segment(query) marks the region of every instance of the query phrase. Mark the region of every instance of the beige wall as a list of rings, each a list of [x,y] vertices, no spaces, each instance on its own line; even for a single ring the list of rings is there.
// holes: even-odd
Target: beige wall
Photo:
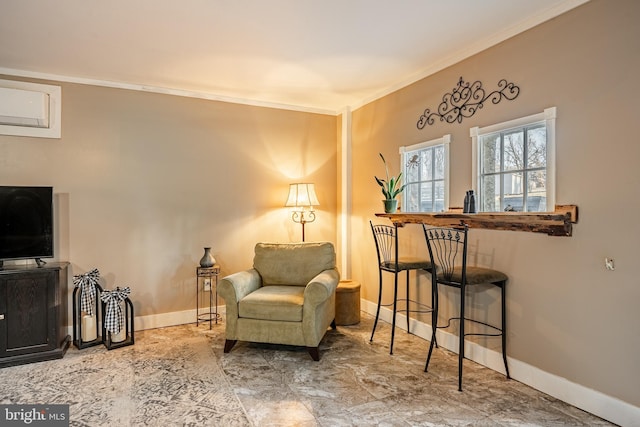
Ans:
[[[206,245],[211,247],[224,275],[250,267],[255,243],[259,241],[293,242],[301,239],[300,225],[292,222],[285,204],[289,182],[315,181],[320,204],[316,221],[306,227],[307,240],[325,240],[335,242],[337,117],[257,107],[150,93],[53,82],[62,86],[62,139],[48,139],[0,136],[0,185],[52,185],[56,196],[56,258],[71,261],[72,275],[98,267],[107,287],[130,285],[137,315],[141,316],[195,309],[195,269]]]
[[[505,271],[510,277],[508,292],[508,356],[544,371],[640,407],[638,356],[640,352],[639,315],[640,285],[634,268],[637,253],[640,170],[637,165],[640,155],[635,126],[639,110],[640,86],[638,81],[640,26],[640,2],[595,0],[427,78],[356,110],[353,114],[353,258],[353,278],[362,281],[364,298],[374,302],[378,290],[374,247],[368,222],[382,207],[379,189],[372,176],[384,173],[377,152],[385,154],[396,174],[399,168],[398,148],[451,134],[451,206],[462,206],[464,191],[472,187],[470,129],[538,113],[549,107],[557,106],[557,204],[578,204],[580,216],[572,237],[553,237],[530,233],[472,229],[471,237],[474,262]],[[460,124],[439,123],[417,130],[416,121],[425,108],[435,109],[446,92],[450,92],[461,76],[467,81],[480,80],[489,91],[504,77],[522,88],[517,99],[488,105]],[[401,231],[406,252],[427,254],[420,227],[411,226]],[[494,314],[499,308],[495,293],[476,301],[479,308],[486,304]],[[420,298],[428,300],[429,285],[425,277],[420,277]],[[612,272],[604,268],[604,257],[615,258],[616,270]]]

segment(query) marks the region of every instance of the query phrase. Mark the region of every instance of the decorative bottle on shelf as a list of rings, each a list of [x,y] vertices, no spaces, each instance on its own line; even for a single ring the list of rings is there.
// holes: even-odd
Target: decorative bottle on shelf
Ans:
[[[200,261],[200,266],[204,268],[212,267],[215,263],[215,259],[211,253],[211,248],[209,247],[205,247],[204,250],[205,251],[203,256]]]
[[[463,207],[463,213],[469,213],[470,192],[471,191],[466,191]]]
[[[476,213],[476,207],[474,190],[469,190],[469,202],[468,213]]]

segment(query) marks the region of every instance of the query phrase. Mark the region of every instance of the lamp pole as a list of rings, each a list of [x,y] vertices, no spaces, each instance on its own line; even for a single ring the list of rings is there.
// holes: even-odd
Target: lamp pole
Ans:
[[[301,210],[299,211],[294,211],[292,214],[292,219],[293,221],[301,224],[302,228],[302,242],[305,242],[305,224],[308,222],[313,222],[315,219],[315,211],[309,211]]]

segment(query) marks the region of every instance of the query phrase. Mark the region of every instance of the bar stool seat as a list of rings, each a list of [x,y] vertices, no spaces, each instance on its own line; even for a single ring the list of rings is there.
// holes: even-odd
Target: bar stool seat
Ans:
[[[466,285],[472,285],[485,284],[504,281],[508,280],[508,276],[502,272],[496,270],[483,267],[467,266],[466,269]],[[462,267],[455,267],[450,280],[453,282],[462,283]]]

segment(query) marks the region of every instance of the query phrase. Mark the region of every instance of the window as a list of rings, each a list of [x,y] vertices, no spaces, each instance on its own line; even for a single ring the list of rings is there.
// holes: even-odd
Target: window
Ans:
[[[518,211],[527,212],[542,212],[553,211],[555,207],[555,124],[556,110],[553,106],[542,113],[483,128],[471,128],[471,135],[473,143],[475,187],[478,195],[477,206],[479,212]]]
[[[447,209],[449,200],[449,151],[450,135],[446,135],[440,138],[406,147],[400,147],[401,167],[403,175],[403,181],[406,185],[403,195],[403,204],[402,211],[407,212],[439,212]]]

